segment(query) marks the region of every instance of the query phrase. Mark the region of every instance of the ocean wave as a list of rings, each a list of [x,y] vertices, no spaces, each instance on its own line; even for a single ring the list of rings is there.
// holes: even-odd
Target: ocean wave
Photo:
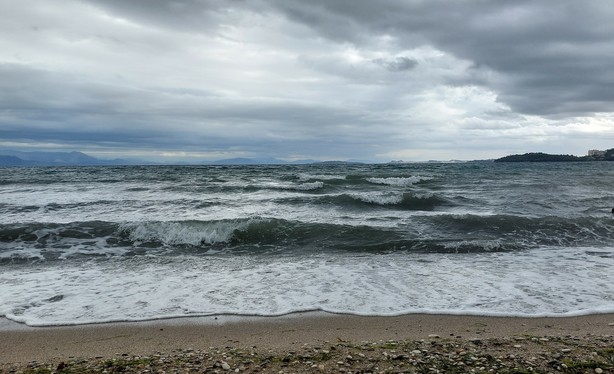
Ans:
[[[303,183],[291,186],[287,189],[295,190],[304,191],[309,191],[316,190],[320,189],[324,187],[324,183],[320,181],[317,181],[313,182]]]
[[[315,182],[295,183],[276,182],[260,183],[247,183],[243,185],[237,185],[232,187],[235,189],[252,192],[263,190],[282,191],[298,191],[302,192],[311,191],[315,191],[324,188],[325,184],[321,181],[313,181]],[[221,191],[223,191],[226,189],[231,190],[228,186],[224,186]]]
[[[211,222],[193,221],[169,222],[148,222],[126,223],[119,225],[119,231],[127,234],[129,239],[133,242],[138,244],[144,242],[158,242],[165,246],[182,245],[188,245],[197,246],[205,244],[225,243],[229,241],[236,230],[244,230],[250,223],[249,219],[242,221],[215,221]]]
[[[367,192],[365,193],[353,193],[344,195],[358,202],[385,207],[407,210],[422,210],[429,211],[444,206],[453,206],[454,204],[450,201],[436,194],[423,194],[423,195],[411,193],[391,193]]]
[[[305,206],[305,204],[316,205],[335,206],[355,210],[371,210],[375,208],[403,210],[432,211],[441,207],[450,207],[455,206],[454,202],[446,198],[433,194],[421,194],[390,192],[356,192],[352,193],[331,194],[312,196],[300,196],[282,197],[275,200],[276,202],[289,205]]]
[[[299,173],[296,177],[301,181],[323,180],[345,180],[346,176],[344,175],[326,174],[315,174],[303,173]]]
[[[396,186],[410,186],[418,183],[424,181],[430,180],[431,178],[416,176],[412,176],[408,177],[398,177],[372,178],[368,178],[367,181],[371,183],[376,184]]]
[[[152,255],[161,256],[180,254],[203,255],[222,252],[232,254],[244,253],[250,255],[281,252],[294,253],[349,251],[382,252],[399,251],[444,253],[503,252],[524,250],[547,246],[561,247],[610,245],[614,240],[614,224],[611,219],[587,217],[568,218],[554,217],[540,217],[457,215],[445,214],[411,216],[408,220],[392,227],[340,224],[321,222],[309,222],[261,217],[227,220],[200,221],[196,220],[176,221],[143,221],[118,223],[98,221],[63,223],[31,223],[0,225],[0,264],[35,261],[48,261],[100,257]],[[347,195],[335,199],[346,199],[348,204],[371,204],[355,200]],[[414,204],[412,199],[395,204]]]
[[[470,235],[484,240],[515,241],[525,247],[547,246],[600,245],[610,243],[614,240],[614,221],[609,217],[558,217],[554,216],[538,217],[528,217],[512,215],[456,215],[450,214],[431,217],[432,224],[444,232],[450,237],[457,237]]]

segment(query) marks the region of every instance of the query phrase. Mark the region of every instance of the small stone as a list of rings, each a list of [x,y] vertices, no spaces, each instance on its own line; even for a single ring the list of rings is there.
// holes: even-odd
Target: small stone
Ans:
[[[428,337],[431,338],[440,338],[440,336],[436,334],[429,334]]]
[[[567,353],[572,351],[572,349],[566,348],[562,349],[561,348],[561,352]]]
[[[594,371],[596,374],[602,374],[603,372],[604,371],[600,368],[595,368]]]
[[[513,345],[514,348],[520,348],[523,346],[519,345]]]
[[[222,362],[221,365],[224,370],[230,370],[231,367],[230,366],[227,362]]]

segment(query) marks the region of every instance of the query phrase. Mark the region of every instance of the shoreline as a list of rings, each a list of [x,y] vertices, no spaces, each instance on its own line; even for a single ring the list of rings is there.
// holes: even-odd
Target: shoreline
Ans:
[[[212,347],[230,347],[234,349],[243,349],[252,347],[277,352],[293,351],[307,345],[323,345],[337,342],[420,341],[432,339],[451,339],[464,342],[480,339],[493,339],[523,337],[614,337],[614,313],[566,317],[493,317],[487,316],[414,314],[391,317],[375,317],[331,314],[323,312],[305,312],[276,317],[257,317],[225,316],[193,317],[137,322],[125,322],[84,325],[44,327],[30,327],[0,317],[0,365],[25,364],[32,361],[57,363],[76,358],[112,359],[118,355],[149,355],[159,352],[168,352],[180,350],[200,350]]]
[[[317,309],[298,311],[272,315],[248,314],[236,314],[232,313],[204,315],[190,315],[163,317],[149,319],[125,320],[116,320],[96,322],[89,322],[70,324],[52,324],[30,325],[24,322],[17,322],[0,314],[0,331],[25,330],[72,328],[119,325],[139,325],[143,326],[152,325],[220,325],[231,323],[237,323],[275,321],[298,318],[319,318],[336,317],[359,318],[380,318],[384,319],[405,318],[411,316],[429,316],[474,318],[497,319],[524,319],[528,320],[539,319],[563,319],[580,318],[604,315],[614,316],[614,311],[607,311],[575,312],[556,314],[549,313],[533,315],[499,314],[495,313],[489,314],[454,312],[411,312],[403,314],[381,315],[372,315],[332,312]]]

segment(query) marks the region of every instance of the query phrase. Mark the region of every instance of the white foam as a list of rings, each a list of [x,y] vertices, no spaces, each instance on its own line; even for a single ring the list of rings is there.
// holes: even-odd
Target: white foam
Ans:
[[[432,179],[431,178],[418,176],[412,176],[408,177],[398,177],[376,178],[368,178],[367,181],[374,184],[379,184],[395,186],[408,186],[413,185],[419,182]]]
[[[304,173],[300,173],[296,176],[302,181],[317,180],[342,180],[346,179],[346,175],[326,174],[314,174]]]
[[[323,188],[324,184],[324,183],[320,181],[316,181],[314,182],[304,183],[292,186],[291,185],[291,189],[302,190],[304,191],[315,190]]]
[[[353,193],[347,194],[352,198],[368,203],[376,204],[381,205],[392,205],[397,204],[402,202],[403,198],[403,193],[374,192],[362,192],[360,193]]]
[[[236,230],[244,230],[249,226],[250,220],[242,221],[225,221],[203,222],[188,221],[180,222],[149,222],[125,223],[120,226],[122,230],[129,232],[130,239],[135,242],[146,241],[159,241],[167,245],[176,245],[187,244],[196,246],[203,243],[208,244],[228,242],[232,237]]]
[[[306,191],[315,190],[323,188],[324,184],[323,182],[319,181],[303,183],[287,183],[283,182],[273,181],[274,182],[261,183],[256,186],[260,188],[296,191]]]
[[[13,320],[31,325],[43,325],[142,320],[170,317],[220,314],[279,315],[297,311],[314,310],[365,315],[396,315],[410,313],[434,313],[509,316],[565,316],[614,311],[614,300],[612,296],[614,248],[543,248],[527,252],[464,254],[424,254],[400,253],[359,256],[329,253],[302,257],[264,256],[226,256],[139,258],[64,264],[56,267],[35,265],[24,268],[8,268],[0,274],[0,313]]]

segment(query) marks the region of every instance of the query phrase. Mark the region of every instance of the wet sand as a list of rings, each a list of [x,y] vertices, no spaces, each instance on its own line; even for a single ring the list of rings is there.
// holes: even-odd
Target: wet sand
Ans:
[[[571,337],[614,336],[614,314],[602,314],[574,317],[540,318],[521,318],[415,314],[392,317],[366,317],[347,315],[336,315],[315,312],[311,313],[300,313],[279,317],[243,317],[227,316],[188,318],[140,322],[54,327],[29,327],[0,318],[0,365],[33,362],[59,362],[73,358],[112,358],[120,356],[150,355],[159,352],[170,352],[178,350],[205,350],[214,347],[229,349],[257,348],[277,352],[290,352],[305,346],[315,346],[345,342],[412,341],[435,339],[458,339],[455,341],[470,341],[478,339],[525,337]]]

